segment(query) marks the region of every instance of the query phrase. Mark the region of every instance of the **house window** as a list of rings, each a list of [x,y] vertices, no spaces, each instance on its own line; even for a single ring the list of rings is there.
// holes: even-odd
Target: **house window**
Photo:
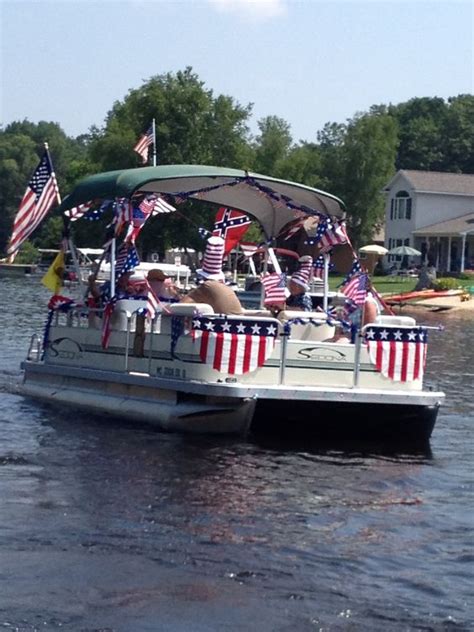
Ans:
[[[391,204],[391,209],[390,218],[395,220],[396,219],[411,219],[412,201],[407,191],[400,191],[396,193],[396,197],[392,199]]]

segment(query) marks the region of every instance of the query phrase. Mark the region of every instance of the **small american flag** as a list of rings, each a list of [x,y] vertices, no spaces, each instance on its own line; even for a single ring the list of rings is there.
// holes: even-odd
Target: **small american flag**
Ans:
[[[368,274],[357,274],[342,288],[342,292],[344,293],[346,297],[350,299],[355,305],[360,306],[364,304],[367,295],[368,285]]]
[[[21,201],[19,210],[14,220],[12,234],[7,252],[10,256],[10,261],[13,261],[21,245],[34,231],[39,225],[55,202],[60,202],[57,182],[48,151],[46,149],[27,186],[26,191]]]
[[[184,323],[184,318],[176,316],[171,317],[171,343],[170,350],[172,358],[176,358],[175,350],[180,336],[184,333],[185,326]]]
[[[130,222],[132,218],[132,210],[131,206],[129,202],[126,198],[117,198],[114,203],[114,218],[113,222],[115,227],[115,236],[118,236],[122,232],[122,228]]]
[[[368,349],[370,360],[379,372],[386,377],[395,381],[405,382],[422,379],[426,362],[427,344],[427,329],[422,327],[405,328],[387,327],[370,325],[365,332],[365,339]]]
[[[156,197],[152,212],[153,216],[154,215],[165,213],[168,213],[176,211],[176,208],[165,200],[163,197]]]
[[[317,278],[322,279],[324,278],[324,256],[321,255],[313,261],[313,276]]]
[[[276,304],[285,302],[286,298],[286,274],[274,272],[266,275],[261,278],[261,282],[264,288],[265,296],[264,301],[264,305]]]
[[[218,371],[232,375],[240,375],[253,371],[262,366],[270,356],[273,350],[278,329],[274,321],[268,320],[255,321],[234,319],[197,317],[192,320],[192,335],[194,343],[199,344],[201,361]]]
[[[140,155],[142,159],[143,164],[146,164],[148,160],[148,149],[150,145],[154,144],[154,134],[153,125],[150,125],[146,133],[141,135],[138,141],[134,147],[134,151]]]
[[[321,252],[327,252],[337,245],[348,243],[349,240],[344,223],[341,223],[335,220],[328,219],[320,219],[314,239],[314,241],[319,243]]]
[[[355,259],[353,262],[350,270],[340,285],[340,286],[344,286],[345,285],[358,273],[362,272],[362,268],[360,263],[358,259]]]
[[[122,275],[133,270],[140,262],[137,251],[134,245],[131,245],[124,243],[121,248],[117,256],[115,267],[115,276],[117,282]]]
[[[203,227],[199,227],[198,229],[198,233],[200,237],[207,240],[211,235],[211,232]]]

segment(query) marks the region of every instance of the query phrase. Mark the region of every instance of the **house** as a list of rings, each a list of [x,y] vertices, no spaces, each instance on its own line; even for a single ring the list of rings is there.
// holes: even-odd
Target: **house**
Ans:
[[[440,271],[463,271],[468,268],[474,268],[474,174],[465,174],[408,170],[399,170],[385,188],[386,200],[385,246],[389,249],[403,245],[411,246],[420,251],[422,262],[435,266]],[[401,261],[400,257],[396,258],[391,255],[391,259]]]

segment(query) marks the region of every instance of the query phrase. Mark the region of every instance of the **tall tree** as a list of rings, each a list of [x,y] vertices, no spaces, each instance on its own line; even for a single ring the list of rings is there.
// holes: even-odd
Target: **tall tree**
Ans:
[[[353,119],[348,126],[343,149],[344,179],[344,191],[342,197],[347,206],[351,236],[355,246],[371,239],[374,233],[384,221],[384,198],[382,192],[383,188],[395,171],[394,166],[398,140],[396,124],[392,117],[385,115],[376,115],[364,114]]]
[[[281,118],[274,116],[268,116],[258,121],[258,126],[260,133],[256,138],[255,147],[255,153],[254,170],[266,175],[275,176],[280,168],[280,163],[288,157],[289,152],[292,142],[292,138],[289,124]]]

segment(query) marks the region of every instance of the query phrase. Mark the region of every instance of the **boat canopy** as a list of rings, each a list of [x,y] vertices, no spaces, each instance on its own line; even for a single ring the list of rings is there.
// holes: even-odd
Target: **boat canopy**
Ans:
[[[243,211],[254,217],[261,225],[268,239],[276,237],[284,226],[298,217],[298,210],[310,215],[321,215],[339,217],[344,216],[345,208],[342,201],[329,193],[300,184],[241,170],[210,166],[190,165],[165,165],[154,167],[147,167],[107,172],[84,178],[62,202],[60,209],[64,211],[97,199],[130,198],[134,195],[151,193],[168,195],[181,198],[198,200]]]

